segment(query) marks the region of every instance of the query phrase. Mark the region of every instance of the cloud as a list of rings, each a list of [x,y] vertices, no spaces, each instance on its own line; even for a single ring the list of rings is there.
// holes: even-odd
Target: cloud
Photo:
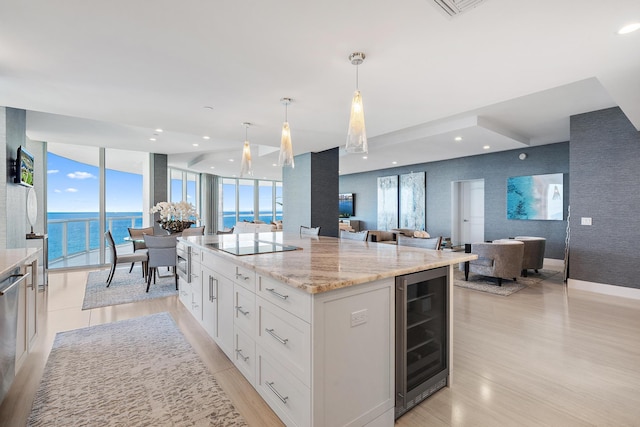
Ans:
[[[78,192],[78,189],[74,188],[68,188],[64,191],[66,192],[70,192],[73,193]]]
[[[47,170],[47,174],[54,174],[59,172],[59,170],[55,170],[55,169],[53,170]]]
[[[67,178],[68,177],[72,179],[81,179],[97,178],[92,174],[87,172],[77,171],[72,173],[67,174]]]
[[[55,189],[54,192],[57,193],[61,193],[61,190],[57,189]]]

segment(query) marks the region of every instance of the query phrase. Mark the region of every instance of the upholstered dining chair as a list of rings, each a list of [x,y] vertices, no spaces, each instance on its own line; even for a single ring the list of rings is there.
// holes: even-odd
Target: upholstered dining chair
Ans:
[[[366,230],[358,232],[353,232],[346,230],[340,230],[340,239],[351,240],[363,241],[367,241],[368,236],[369,232],[370,231]]]
[[[422,248],[429,249],[439,250],[441,245],[442,236],[431,238],[424,238],[408,237],[402,234],[397,234],[397,246],[405,246],[418,247]]]
[[[149,292],[152,276],[155,285],[157,271],[157,267],[171,267],[175,279],[176,291],[178,288],[178,279],[176,267],[177,261],[176,247],[177,245],[177,237],[169,235],[167,236],[161,236],[143,235],[144,240],[147,247],[148,254],[147,273],[147,285],[146,292]]]
[[[128,228],[128,232],[131,239],[133,246],[133,252],[141,251],[146,252],[146,247],[142,235],[147,234],[154,235],[154,227],[146,227],[144,228]],[[143,265],[142,272],[144,278],[146,275],[146,270]],[[131,273],[135,263],[133,261],[130,268],[129,273]]]
[[[118,254],[114,240],[110,230],[107,230],[104,235],[110,249],[111,259],[111,268],[107,280],[107,287],[109,287],[112,280],[113,279],[117,264],[126,264],[138,262],[142,262],[143,270],[143,277],[145,277],[146,273],[148,254],[146,249],[140,250],[131,254],[124,254],[120,255]]]
[[[300,226],[300,236],[319,236],[320,229],[321,227],[320,226],[316,227],[312,227]]]
[[[193,227],[187,228],[182,231],[182,237],[195,236],[200,236],[204,235],[204,226],[199,226],[201,227]]]

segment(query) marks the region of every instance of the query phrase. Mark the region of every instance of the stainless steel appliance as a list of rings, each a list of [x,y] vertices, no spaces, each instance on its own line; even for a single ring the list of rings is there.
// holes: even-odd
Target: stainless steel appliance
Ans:
[[[396,277],[396,392],[395,415],[396,419],[447,384],[449,369],[448,341],[449,317],[448,309],[449,293],[449,267],[442,267]]]
[[[15,376],[15,365],[17,338],[18,308],[18,295],[20,283],[30,274],[19,274],[19,267],[0,278],[0,402],[4,398]]]
[[[191,283],[191,246],[186,244],[182,242],[178,242],[176,248],[176,267],[177,273],[179,278],[183,279],[187,283]]]

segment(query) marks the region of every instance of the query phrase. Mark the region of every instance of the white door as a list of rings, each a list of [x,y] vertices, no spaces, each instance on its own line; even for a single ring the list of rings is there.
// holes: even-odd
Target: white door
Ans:
[[[452,202],[452,243],[459,244],[478,242],[484,241],[484,180],[474,180],[470,181],[462,181],[453,183]]]

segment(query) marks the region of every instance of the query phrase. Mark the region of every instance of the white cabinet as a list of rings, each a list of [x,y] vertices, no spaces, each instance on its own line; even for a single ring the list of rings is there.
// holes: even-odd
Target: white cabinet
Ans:
[[[37,300],[38,276],[37,259],[31,263],[25,264],[21,269],[21,274],[28,274],[30,275],[19,284],[18,297],[18,320],[17,325],[16,348],[15,371],[17,372],[21,367],[29,352],[32,348],[38,331],[37,316]]]
[[[212,251],[204,250],[202,256],[202,326],[287,426],[327,426],[360,425],[392,426],[394,401],[394,278],[387,279],[313,295],[250,269]]]

